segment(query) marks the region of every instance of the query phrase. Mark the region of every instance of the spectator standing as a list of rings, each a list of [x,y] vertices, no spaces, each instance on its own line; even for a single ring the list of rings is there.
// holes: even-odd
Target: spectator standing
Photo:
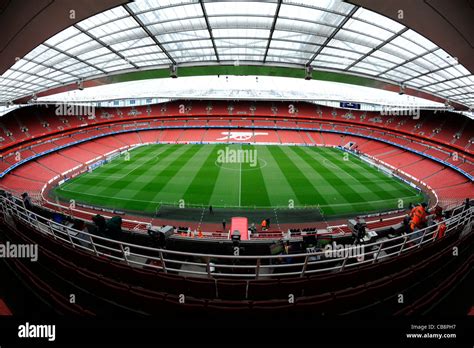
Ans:
[[[466,197],[465,202],[464,210],[466,210],[470,208],[470,201],[468,197],[467,199]]]
[[[121,234],[122,230],[121,228],[122,222],[122,218],[119,216],[114,216],[107,222],[106,227],[108,235],[111,239],[120,240],[121,238]]]
[[[411,232],[415,232],[426,227],[427,221],[427,214],[426,209],[427,205],[426,203],[422,203],[414,207],[411,211],[410,215],[411,219],[410,224],[410,228]],[[422,243],[422,238],[420,237],[424,234],[421,232],[417,233],[410,234],[410,240],[416,240],[416,244]]]
[[[106,221],[104,217],[98,214],[92,218],[92,220],[96,227],[95,231],[97,235],[101,236],[105,236],[106,228]]]
[[[30,211],[32,210],[32,206],[31,197],[27,194],[29,193],[25,192],[20,196],[22,196],[22,200],[25,208]]]

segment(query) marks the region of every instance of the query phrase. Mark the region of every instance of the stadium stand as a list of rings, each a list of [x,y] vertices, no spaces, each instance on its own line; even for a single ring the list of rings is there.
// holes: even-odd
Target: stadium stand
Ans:
[[[280,143],[282,138],[289,142],[314,144],[341,145],[347,140],[353,141],[362,140],[357,145],[358,150],[381,159],[385,162],[400,168],[405,168],[409,174],[422,174],[418,168],[427,166],[438,173],[443,167],[426,159],[421,163],[415,164],[421,160],[416,154],[392,148],[390,145],[352,136],[348,139],[337,134],[302,132],[298,133],[280,130],[279,133],[270,130],[266,141]],[[144,142],[137,133],[133,132],[125,134],[119,134],[109,139],[97,139],[89,144],[85,143],[76,146],[76,148],[100,155],[112,150],[120,145],[130,145]],[[30,150],[19,148],[23,158],[27,158],[33,154],[53,149],[57,144],[66,145],[71,141],[83,139],[103,134],[113,129],[105,127],[101,128],[83,129],[83,133],[75,133],[72,138],[67,135],[55,139],[53,143],[43,142],[32,146]],[[202,135],[198,132],[184,132],[180,130],[166,130],[161,132],[160,141],[168,142],[203,141],[216,141],[215,136],[222,135],[222,131],[231,131],[232,127],[227,130],[209,129]],[[416,139],[405,145],[412,149],[422,151],[428,155],[444,160],[452,153],[451,143],[444,143],[445,148],[439,148],[439,144],[434,145],[438,148],[427,148],[423,143],[427,142],[427,138],[421,138],[419,144]],[[472,173],[473,169],[471,152],[467,150],[460,152],[462,163],[452,160],[447,160],[454,165],[458,164],[460,168]],[[9,146],[2,159],[11,165],[16,162],[10,154],[20,147]],[[286,128],[290,128],[312,125],[312,123],[301,123],[297,126],[295,122],[288,122],[282,121],[277,123]],[[395,138],[392,134],[386,133],[377,137],[402,144],[407,140]],[[253,127],[277,126],[273,121],[266,121],[254,120]],[[35,127],[28,124],[32,136],[47,135],[39,126]],[[348,131],[364,135],[374,136],[370,131],[351,126]],[[208,120],[207,124],[215,126],[226,124],[233,126],[233,121]],[[185,127],[186,122],[169,121],[171,126]],[[429,115],[423,125],[432,124],[438,119]],[[237,121],[238,126],[252,127],[250,123],[246,121]],[[166,107],[167,112],[176,108],[177,103],[169,103]],[[471,129],[463,129],[467,137],[471,137]],[[12,120],[8,123],[12,129],[14,124],[21,124]],[[259,136],[253,136],[250,141],[259,141]],[[72,152],[67,151],[68,157],[74,159]],[[323,123],[323,129],[332,130],[327,125]],[[18,117],[15,115],[7,115],[6,119]],[[42,119],[48,122],[47,112]],[[39,128],[43,133],[34,134]],[[144,138],[153,133],[145,132]],[[345,127],[340,127],[339,131],[344,132]],[[23,140],[15,142],[23,145]],[[86,157],[80,157],[79,163]],[[92,123],[100,123],[96,119]],[[310,108],[305,104],[304,108]],[[256,110],[262,110],[259,106]],[[54,135],[58,131],[52,131]],[[432,128],[437,128],[433,124]],[[283,136],[278,136],[280,132]],[[220,102],[220,106],[224,104]]]
[[[111,254],[100,257],[67,245],[67,240],[62,241],[31,229],[31,225],[19,216],[14,216],[17,221],[7,233],[8,238],[19,243],[39,243],[41,255],[33,267],[27,267],[19,258],[10,261],[22,275],[25,281],[35,288],[45,300],[53,304],[58,312],[79,315],[99,315],[112,310],[137,316],[144,313],[153,314],[185,313],[190,310],[226,313],[230,310],[232,316],[245,313],[252,309],[254,314],[265,317],[284,309],[292,313],[312,311],[313,316],[349,313],[372,314],[381,311],[398,315],[424,313],[432,302],[442,297],[443,292],[473,264],[473,233],[461,234],[459,229],[454,229],[446,237],[392,259],[380,261],[376,264],[360,265],[337,274],[331,273],[314,274],[296,279],[288,278],[257,280],[186,278],[179,275],[132,267],[108,258]],[[84,297],[80,307],[65,300],[68,293],[77,293]],[[401,308],[397,300],[399,293],[403,293],[408,303]],[[449,256],[453,245],[459,247],[460,253],[455,259]],[[180,306],[177,294],[187,294],[186,306]],[[297,301],[292,304],[285,300],[288,293],[295,294]],[[437,289],[430,286],[434,280],[438,283]],[[70,274],[76,275],[72,280]]]
[[[396,336],[397,344],[433,343],[438,335],[449,345],[466,343],[472,333],[455,316],[474,316],[472,286],[474,263],[474,103],[472,46],[467,42],[471,5],[433,1],[404,2],[399,7],[390,2],[358,0],[311,1],[279,0],[232,1],[224,0],[105,0],[97,2],[75,1],[72,7],[61,1],[18,2],[0,1],[2,29],[0,60],[0,315],[14,335],[0,335],[0,348],[23,343],[43,346],[44,338],[24,339],[16,322],[56,324],[58,345],[63,345],[68,329],[77,345],[126,343],[136,345],[147,335],[155,343],[210,342],[220,335],[233,343],[278,343],[291,347],[305,340],[312,344],[367,341],[381,346]],[[438,316],[455,329],[438,330],[433,336],[415,340],[418,324],[436,324]],[[6,255],[7,246],[38,251],[37,257]],[[89,331],[98,324],[103,330]]]
[[[276,127],[275,121],[268,120],[269,115],[265,114],[267,120],[254,120],[253,125],[247,122],[237,123],[242,127],[252,127],[253,136],[245,142],[257,142],[261,141],[278,143],[285,142],[332,145],[345,145],[347,140],[355,142],[357,150],[375,157],[420,179],[426,178],[426,183],[436,189],[440,202],[446,201],[450,204],[464,199],[472,190],[472,184],[460,174],[455,174],[452,170],[419,155],[372,139],[322,132],[295,132],[288,129],[305,127],[313,128],[313,121],[298,122],[281,121],[277,123],[286,129],[275,131],[263,128],[259,130],[257,125]],[[209,141],[226,141],[226,132],[232,132],[234,119],[222,123],[229,126],[229,129],[207,129],[203,132],[195,130],[157,130],[133,132],[100,138],[59,151],[57,156],[53,154],[36,160],[38,164],[51,173],[60,174],[72,168],[120,147],[148,142],[151,134],[158,134],[159,141],[168,142]],[[105,125],[98,128],[92,125],[103,121],[94,120],[90,121],[92,127],[82,124],[81,133],[73,132],[71,137],[69,131],[63,131],[64,136],[55,132],[50,136],[42,132],[44,139],[41,143],[32,145],[31,150],[23,148],[29,144],[21,140],[18,145],[8,146],[2,161],[2,167],[6,169],[17,162],[13,155],[18,149],[23,159],[45,151],[54,149],[57,143],[67,146],[70,142],[104,135],[112,131],[122,131],[132,129],[124,126],[130,125],[127,117],[122,116],[120,125],[115,126]],[[429,140],[425,138],[413,138],[407,143],[406,137],[398,137],[397,133],[380,132],[375,130],[335,124],[332,128],[325,126],[328,130],[365,135],[397,143],[416,150],[423,151],[427,155],[443,160],[451,153],[450,144],[433,144],[437,149],[425,145]],[[1,184],[6,187],[11,184],[13,189],[20,190],[24,187],[36,192],[40,190],[39,183],[46,184],[45,170],[41,170],[34,180],[22,181],[26,169],[19,169],[19,175],[12,171],[15,177],[9,180],[5,177]],[[461,156],[461,163],[452,159],[448,162],[469,173],[473,173],[472,155],[467,151],[456,153]],[[187,122],[167,121],[161,120],[159,125],[167,127],[169,122],[172,127],[186,127]],[[314,118],[309,105],[304,104],[299,108],[306,109],[307,117]],[[222,121],[206,118],[208,127],[218,125]],[[319,108],[327,111],[317,115],[318,118],[328,117],[329,109]],[[425,125],[434,122],[437,118],[428,116]],[[269,133],[263,141],[263,136],[254,136],[255,132]],[[142,124],[140,129],[148,129],[152,125],[148,122]],[[167,103],[166,110],[173,110],[168,106],[174,103]],[[199,109],[199,103],[195,103],[195,110]],[[463,186],[465,191],[455,190]],[[205,111],[207,115],[215,110]],[[320,128],[316,122],[314,128]],[[47,142],[52,137],[55,141]],[[40,128],[31,126],[32,130]],[[256,107],[261,111],[265,108]],[[360,120],[356,123],[365,124]],[[187,116],[180,115],[185,120]],[[466,134],[471,130],[465,129]],[[264,234],[255,237],[261,238]],[[150,113],[146,117],[154,115]]]

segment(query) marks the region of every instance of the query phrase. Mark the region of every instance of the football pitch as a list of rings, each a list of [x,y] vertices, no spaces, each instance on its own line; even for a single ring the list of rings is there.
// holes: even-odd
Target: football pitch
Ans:
[[[378,211],[399,209],[401,203],[405,209],[410,202],[421,202],[424,196],[405,183],[390,177],[359,159],[336,148],[268,145],[214,144],[201,145],[167,144],[156,144],[138,147],[90,172],[85,173],[54,189],[53,195],[68,202],[71,198],[80,203],[120,210],[147,213],[154,213],[162,206],[191,207],[236,208],[283,208],[318,208],[325,217],[348,214],[359,214]]]

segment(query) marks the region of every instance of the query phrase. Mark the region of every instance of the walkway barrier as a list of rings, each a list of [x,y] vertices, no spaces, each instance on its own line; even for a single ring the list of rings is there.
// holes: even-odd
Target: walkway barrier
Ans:
[[[322,250],[315,249],[299,254],[248,256],[243,255],[235,256],[230,251],[228,255],[204,254],[175,251],[143,246],[114,240],[83,232],[45,218],[25,209],[21,202],[12,197],[1,196],[0,201],[0,209],[4,223],[16,229],[20,223],[53,239],[67,244],[77,249],[85,250],[98,256],[104,257],[139,268],[154,268],[165,273],[172,273],[190,277],[200,277],[219,278],[226,277],[252,279],[287,276],[302,277],[309,274],[324,272],[338,272],[364,264],[374,263],[406,253],[432,242],[436,239],[438,229],[442,223],[446,225],[446,235],[461,229],[473,233],[474,215],[474,207],[459,206],[453,209],[451,217],[441,222],[411,233],[388,239],[382,239],[372,243],[364,244],[342,245],[331,244]]]

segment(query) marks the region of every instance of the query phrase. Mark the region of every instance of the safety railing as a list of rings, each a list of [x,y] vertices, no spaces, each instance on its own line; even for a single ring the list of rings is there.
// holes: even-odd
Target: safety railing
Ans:
[[[198,277],[228,277],[252,279],[280,276],[301,276],[323,272],[338,272],[359,265],[376,262],[391,257],[395,257],[433,242],[437,238],[438,230],[442,223],[446,225],[446,235],[464,226],[469,226],[472,234],[474,207],[459,206],[452,211],[451,217],[423,229],[388,239],[381,239],[372,243],[345,245],[330,244],[323,249],[296,254],[248,256],[240,254],[242,245],[233,245],[228,255],[194,253],[155,248],[118,241],[74,229],[45,218],[28,210],[18,201],[10,197],[1,197],[0,202],[4,222],[16,227],[16,220],[43,234],[79,249],[86,250],[96,255],[109,258],[139,268],[153,268],[163,272]]]

